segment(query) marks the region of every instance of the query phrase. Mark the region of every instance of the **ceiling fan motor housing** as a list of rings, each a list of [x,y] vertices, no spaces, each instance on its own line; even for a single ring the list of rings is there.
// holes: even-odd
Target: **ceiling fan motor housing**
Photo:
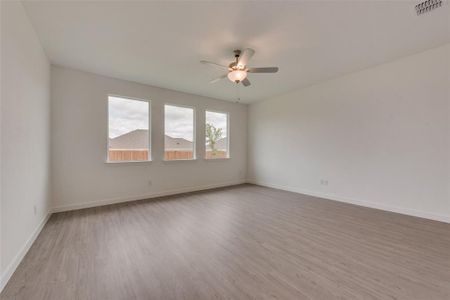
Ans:
[[[239,59],[241,52],[241,50],[236,49],[235,51],[234,49],[235,57],[235,61],[230,63],[229,66],[230,69],[237,70],[238,69],[237,67]],[[229,70],[231,71],[233,70]]]
[[[229,68],[232,69],[236,69],[237,63],[238,62],[233,62],[229,64]]]

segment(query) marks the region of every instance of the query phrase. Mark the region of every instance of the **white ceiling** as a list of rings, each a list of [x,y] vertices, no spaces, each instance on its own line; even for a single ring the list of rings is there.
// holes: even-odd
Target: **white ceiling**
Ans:
[[[251,62],[252,66],[280,66],[278,74],[249,74],[252,86],[239,88],[242,103],[248,103],[260,100],[347,73],[355,71],[450,42],[450,4],[445,0],[442,8],[420,16],[415,15],[414,6],[418,1],[360,1],[262,2],[192,2],[72,1],[26,1],[24,5],[52,63],[137,82],[220,99],[235,101],[237,93],[235,85],[226,79],[213,85],[207,82],[223,72],[199,63],[203,58],[227,65],[233,58],[232,49],[250,47],[257,51]]]

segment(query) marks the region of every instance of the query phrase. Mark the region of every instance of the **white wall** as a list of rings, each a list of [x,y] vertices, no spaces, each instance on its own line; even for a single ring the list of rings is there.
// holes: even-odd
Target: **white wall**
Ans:
[[[21,3],[16,1],[1,1],[1,144],[1,247],[1,273],[0,290],[24,255],[47,216],[49,208],[49,164],[50,136],[49,131],[50,106],[49,93],[50,71],[49,63],[42,49],[39,41],[26,15]]]
[[[255,183],[313,195],[441,220],[450,221],[449,149],[450,55],[450,44],[441,47],[325,82],[259,103],[251,105],[249,109],[249,180]],[[328,180],[328,185],[321,184],[321,180]]]
[[[244,182],[246,177],[247,133],[247,106],[233,103],[144,85],[56,66],[52,66],[51,73],[52,119],[52,179],[54,206],[58,210],[83,207],[132,199],[139,199],[153,196]],[[107,94],[112,94],[151,100],[152,120],[152,147],[154,161],[149,162],[105,164],[107,143]],[[166,102],[196,107],[197,123],[197,149],[198,159],[194,161],[163,162],[163,106]],[[230,113],[230,148],[231,158],[227,160],[207,161],[203,160],[204,146],[204,109],[226,111]],[[147,184],[150,179],[153,185]]]

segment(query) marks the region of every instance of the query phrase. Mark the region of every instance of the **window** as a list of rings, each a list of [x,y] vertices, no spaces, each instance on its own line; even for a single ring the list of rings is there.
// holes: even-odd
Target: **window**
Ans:
[[[194,109],[190,108],[170,105],[165,105],[165,145],[164,160],[189,160],[195,158],[195,143],[194,136],[195,138],[194,123]]]
[[[146,161],[150,160],[150,148],[149,115],[149,101],[137,100],[114,96],[108,96],[108,162],[115,162],[138,161]]]
[[[206,149],[205,153],[206,155],[206,159],[229,158],[228,124],[228,114],[216,112],[206,111],[205,122],[206,120],[205,129],[205,135]]]

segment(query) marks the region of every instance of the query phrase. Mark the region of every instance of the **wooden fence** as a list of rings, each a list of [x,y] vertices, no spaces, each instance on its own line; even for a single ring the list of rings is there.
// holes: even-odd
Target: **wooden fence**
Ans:
[[[181,160],[192,159],[193,157],[193,152],[191,151],[165,151],[164,155],[164,159],[167,160]]]
[[[108,160],[111,161],[144,161],[148,160],[150,154],[148,150],[118,150],[112,149],[114,150],[109,150],[109,155]]]
[[[192,159],[193,157],[193,152],[191,151],[165,151],[165,154],[164,159],[167,160],[175,160]],[[213,151],[208,151],[207,150],[205,159],[208,159],[227,158],[227,152],[225,151],[219,151],[211,152]]]
[[[109,152],[109,161],[146,161],[150,156],[150,152],[147,150],[126,150],[110,149]],[[164,156],[164,160],[174,160],[193,159],[193,151],[165,151]],[[216,151],[214,152],[210,151],[206,151],[206,159],[227,158],[227,151]]]
[[[225,151],[214,151],[216,152],[210,151],[206,151],[206,159],[212,159],[223,158],[227,158],[227,152]]]

